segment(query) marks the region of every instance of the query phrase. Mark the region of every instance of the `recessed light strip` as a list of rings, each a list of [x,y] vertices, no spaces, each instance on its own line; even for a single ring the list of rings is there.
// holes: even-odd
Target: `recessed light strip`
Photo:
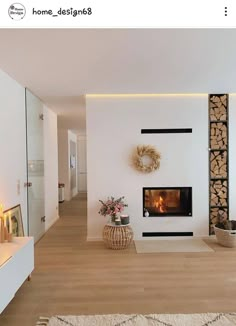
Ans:
[[[181,94],[179,93],[175,94],[169,93],[171,94],[165,93],[167,94],[157,94],[153,93],[155,94],[86,94],[86,98],[130,98],[145,97],[143,98],[152,97],[162,97],[167,96],[167,97],[186,96],[208,96],[208,93],[195,93],[191,94],[185,93]]]

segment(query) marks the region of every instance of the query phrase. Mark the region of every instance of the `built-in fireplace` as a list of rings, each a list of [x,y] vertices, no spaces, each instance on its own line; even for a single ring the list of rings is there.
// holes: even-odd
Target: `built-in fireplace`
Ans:
[[[149,217],[160,216],[192,216],[192,187],[150,187],[148,188],[143,188],[143,216]]]

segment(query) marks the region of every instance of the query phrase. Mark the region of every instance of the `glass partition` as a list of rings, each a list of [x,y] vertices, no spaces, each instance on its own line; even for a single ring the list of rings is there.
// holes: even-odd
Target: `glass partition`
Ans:
[[[35,242],[45,233],[45,218],[44,195],[44,162],[43,129],[43,104],[39,99],[26,89],[26,118],[27,140],[27,194],[28,216],[28,234],[34,237]]]

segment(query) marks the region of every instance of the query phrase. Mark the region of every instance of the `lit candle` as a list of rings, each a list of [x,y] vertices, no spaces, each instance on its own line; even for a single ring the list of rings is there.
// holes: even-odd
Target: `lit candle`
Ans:
[[[9,232],[11,235],[12,231],[12,222],[10,212],[9,213],[8,217],[9,219]]]

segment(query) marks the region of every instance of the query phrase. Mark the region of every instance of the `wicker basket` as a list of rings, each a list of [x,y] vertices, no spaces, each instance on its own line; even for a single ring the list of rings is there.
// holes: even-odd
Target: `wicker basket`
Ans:
[[[105,243],[106,246],[111,249],[124,249],[128,247],[131,243],[133,239],[133,233],[132,228],[128,225],[120,225],[118,226],[106,224],[104,228],[103,233],[103,239]]]
[[[218,228],[219,227],[214,226],[215,233],[217,241],[223,246],[232,248],[235,247],[236,247],[236,230],[226,230]]]

